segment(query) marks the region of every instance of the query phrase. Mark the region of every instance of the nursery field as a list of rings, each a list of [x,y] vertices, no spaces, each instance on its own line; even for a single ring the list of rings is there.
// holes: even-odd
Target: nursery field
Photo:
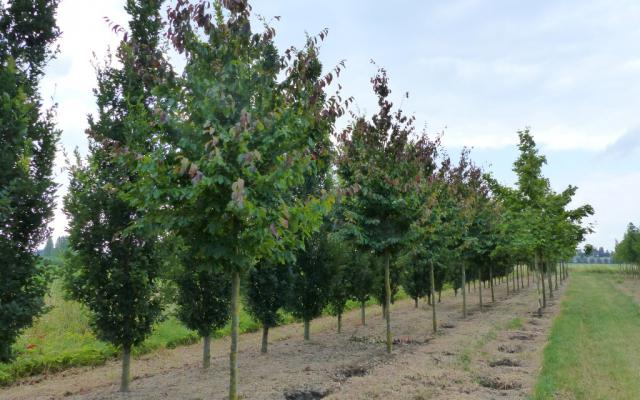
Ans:
[[[100,365],[119,356],[120,352],[114,346],[97,339],[91,330],[88,313],[78,302],[66,299],[60,281],[54,281],[47,299],[48,311],[20,336],[14,347],[16,358],[12,363],[0,363],[0,387],[9,385],[20,379],[35,375],[47,375],[74,367]],[[170,312],[166,312],[162,321],[156,324],[152,334],[141,345],[134,348],[133,355],[138,356],[157,350],[174,348],[178,346],[192,344],[200,340],[197,333],[187,328]],[[242,333],[258,331],[261,325],[241,309],[239,325]],[[214,335],[214,339],[230,335],[230,327],[228,323],[224,328],[217,330]],[[287,324],[296,321],[290,314],[282,311],[282,323]],[[346,309],[351,309],[359,306],[353,302],[348,302]],[[407,296],[401,291],[397,298],[402,299]]]
[[[392,324],[395,334],[395,346],[391,356],[386,356],[384,342],[384,323],[379,306],[369,306],[367,326],[360,326],[360,310],[352,310],[344,316],[342,334],[336,333],[335,318],[326,316],[312,322],[311,341],[303,341],[301,324],[295,322],[273,329],[269,354],[259,354],[260,333],[247,333],[241,336],[239,346],[239,365],[244,372],[238,386],[243,399],[287,399],[310,398],[354,399],[390,398],[397,399],[490,399],[496,397],[518,399],[526,399],[534,388],[536,372],[540,367],[543,346],[552,321],[559,309],[559,304],[552,302],[540,319],[533,312],[537,294],[532,280],[531,285],[507,296],[505,283],[496,286],[496,302],[485,304],[485,312],[480,312],[477,305],[478,288],[468,293],[469,317],[461,319],[461,296],[446,290],[439,305],[439,332],[431,334],[430,306],[421,303],[417,311],[410,299],[399,300],[393,307]],[[224,398],[228,374],[228,337],[213,341],[212,368],[205,373],[200,369],[201,348],[200,343],[169,349],[162,345],[158,350],[137,357],[132,366],[132,381],[129,399]],[[120,398],[117,388],[120,363],[108,360],[103,366],[72,368],[56,374],[33,376],[0,390],[0,399],[103,399]],[[564,289],[560,288],[556,295],[561,296]],[[151,337],[163,336],[158,332]]]

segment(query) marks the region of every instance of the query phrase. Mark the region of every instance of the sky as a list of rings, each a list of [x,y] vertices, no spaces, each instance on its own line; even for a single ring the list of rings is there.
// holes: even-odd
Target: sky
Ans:
[[[277,31],[276,42],[282,50],[290,45],[303,46],[306,35],[315,35],[327,27],[330,33],[321,46],[321,59],[327,71],[344,59],[347,66],[338,79],[344,95],[355,97],[354,112],[375,113],[375,103],[369,79],[380,65],[388,71],[396,103],[416,116],[418,125],[434,135],[443,133],[443,145],[453,157],[465,146],[472,148],[472,158],[502,182],[510,185],[516,179],[510,167],[517,156],[517,131],[529,127],[548,163],[543,171],[558,192],[568,185],[579,186],[573,205],[592,204],[597,214],[590,220],[596,231],[587,242],[613,250],[615,238],[620,239],[629,221],[640,223],[640,34],[640,2],[633,0],[542,0],[528,3],[508,0],[387,1],[377,0],[265,0],[252,2],[253,10],[271,22]],[[59,57],[49,64],[42,85],[43,97],[57,104],[57,122],[62,131],[61,146],[68,155],[76,148],[86,153],[86,116],[94,111],[95,61],[103,61],[108,49],[117,46],[118,38],[110,29],[104,17],[123,26],[128,22],[123,0],[61,0],[57,19],[62,32]],[[60,206],[67,184],[63,151],[57,158],[58,206],[52,225],[55,237],[65,234],[66,220]]]

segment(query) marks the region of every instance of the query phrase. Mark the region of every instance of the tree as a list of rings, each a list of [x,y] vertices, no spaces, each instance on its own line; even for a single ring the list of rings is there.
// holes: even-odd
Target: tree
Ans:
[[[212,267],[203,261],[203,257],[188,247],[182,251],[181,257],[182,261],[174,279],[178,288],[177,302],[179,319],[189,328],[196,331],[203,339],[203,369],[209,369],[211,359],[210,350],[211,334],[226,325],[230,317],[230,299],[231,285],[228,276],[221,267]]]
[[[42,252],[42,256],[46,257],[50,257],[53,255],[54,251],[54,245],[53,240],[50,236],[47,240],[46,244]]]
[[[292,273],[289,267],[270,262],[268,259],[263,259],[250,269],[247,279],[245,293],[245,298],[248,312],[257,320],[262,324],[263,330],[261,349],[262,353],[268,353],[268,337],[269,329],[278,325],[281,321],[281,315],[278,311],[287,304],[292,281]]]
[[[55,55],[53,45],[60,33],[55,18],[58,0],[43,0],[39,1],[15,0],[6,5],[0,0],[0,150],[0,257],[4,265],[0,269],[0,362],[8,362],[12,357],[12,345],[22,330],[32,324],[33,319],[43,311],[47,280],[45,270],[39,266],[37,248],[51,233],[47,226],[53,215],[55,185],[52,172],[59,132],[54,125],[54,109],[45,110],[38,90],[45,66]]]
[[[418,206],[414,191],[419,178],[420,164],[423,160],[431,156],[429,142],[423,135],[414,140],[413,118],[405,116],[400,110],[392,112],[393,104],[389,99],[390,91],[386,72],[381,68],[371,82],[378,101],[379,111],[370,121],[363,117],[358,117],[339,136],[338,174],[345,187],[356,189],[355,194],[345,199],[345,225],[350,236],[364,249],[375,254],[383,259],[384,273],[386,324],[386,351],[391,353],[392,341],[390,316],[391,288],[390,266],[392,257],[399,249],[404,241]]]
[[[162,310],[157,290],[157,283],[161,262],[156,249],[158,237],[148,230],[131,229],[144,213],[127,204],[124,198],[128,186],[137,180],[136,172],[112,154],[120,148],[142,149],[149,144],[139,139],[147,136],[151,128],[151,93],[154,71],[160,74],[159,66],[151,60],[156,56],[162,22],[159,13],[161,1],[151,0],[127,0],[126,9],[131,17],[129,34],[125,35],[118,48],[117,57],[121,68],[108,63],[97,70],[98,86],[95,92],[98,109],[97,118],[89,117],[89,154],[85,163],[77,153],[77,164],[71,167],[69,191],[64,200],[64,208],[69,221],[69,242],[71,247],[66,274],[67,287],[73,298],[85,304],[90,312],[92,326],[98,337],[122,349],[122,373],[120,391],[128,392],[131,349],[149,335]]]
[[[429,261],[424,258],[417,257],[413,258],[409,258],[399,259],[402,264],[402,275],[401,280],[403,289],[414,301],[415,306],[417,309],[419,302],[419,298],[427,296],[431,296],[431,281],[430,276]]]
[[[373,287],[375,282],[376,272],[374,268],[374,256],[360,249],[353,243],[349,243],[350,253],[350,258],[343,268],[344,279],[346,280],[351,299],[359,303],[361,310],[361,324],[366,326],[366,304],[373,292]]]
[[[317,38],[309,38],[303,50],[288,49],[281,58],[274,44],[275,30],[265,23],[262,33],[254,33],[251,26],[250,8],[245,1],[214,2],[213,16],[209,13],[208,2],[181,1],[169,10],[169,37],[174,49],[185,61],[184,73],[173,81],[163,82],[156,90],[160,98],[155,111],[160,133],[149,137],[157,144],[151,151],[133,156],[140,178],[129,201],[140,209],[147,211],[145,225],[158,225],[178,236],[187,238],[196,231],[199,240],[186,242],[191,249],[203,255],[202,263],[210,268],[222,267],[231,281],[231,338],[229,399],[237,399],[237,352],[239,328],[240,279],[262,258],[281,264],[294,262],[296,251],[319,225],[331,202],[331,196],[323,194],[307,197],[295,195],[308,174],[318,167],[317,159],[328,149],[318,146],[326,141],[341,107],[336,101],[324,96],[324,88],[333,80],[333,75],[321,76],[322,66],[318,60]]]
[[[310,340],[310,321],[321,315],[324,308],[328,303],[330,294],[332,280],[334,276],[329,240],[328,223],[326,223],[320,231],[315,233],[306,241],[304,250],[299,252],[295,261],[291,266],[293,277],[290,292],[289,303],[287,307],[295,317],[302,319],[304,324],[304,340]]]

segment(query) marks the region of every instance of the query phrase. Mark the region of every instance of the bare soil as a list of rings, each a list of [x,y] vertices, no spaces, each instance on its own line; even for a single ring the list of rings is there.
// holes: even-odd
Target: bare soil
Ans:
[[[536,317],[537,294],[534,283],[507,298],[505,284],[496,286],[496,303],[490,303],[490,289],[483,290],[485,309],[480,313],[477,303],[478,292],[473,290],[467,297],[469,312],[466,320],[461,317],[461,296],[454,297],[452,292],[443,293],[442,303],[437,304],[439,331],[435,336],[431,331],[431,308],[423,303],[417,310],[409,299],[392,305],[391,321],[394,334],[394,352],[390,355],[385,354],[384,337],[384,324],[379,307],[367,308],[367,326],[360,326],[360,310],[353,310],[343,317],[343,333],[336,333],[335,318],[325,317],[313,321],[311,341],[303,342],[301,323],[271,329],[269,355],[260,354],[260,333],[242,334],[239,345],[239,391],[242,399],[415,399],[525,399],[531,391],[540,366],[542,349],[550,326],[560,307],[552,300],[541,318]],[[118,393],[120,366],[116,361],[94,368],[76,368],[55,375],[32,377],[0,391],[0,399],[24,400],[65,399],[85,400],[104,399],[225,399],[227,394],[229,339],[221,339],[212,344],[212,368],[207,371],[201,371],[201,346],[195,345],[155,352],[132,361],[131,393],[124,395]],[[562,288],[554,294],[556,299],[562,295]]]

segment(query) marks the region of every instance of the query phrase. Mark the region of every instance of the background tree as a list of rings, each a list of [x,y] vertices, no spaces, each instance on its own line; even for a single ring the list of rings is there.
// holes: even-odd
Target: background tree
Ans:
[[[304,324],[304,340],[310,340],[310,321],[322,314],[324,307],[328,304],[331,293],[331,286],[334,276],[332,254],[329,236],[329,223],[326,223],[320,231],[313,234],[305,243],[305,249],[297,254],[296,261],[291,265],[292,275],[292,281],[287,309],[296,317],[302,319]]]
[[[419,164],[425,158],[430,157],[428,141],[423,135],[414,140],[413,118],[405,116],[400,110],[393,112],[393,103],[389,100],[390,90],[386,72],[381,68],[371,82],[378,100],[379,112],[369,121],[363,117],[357,117],[348,128],[339,135],[338,171],[342,182],[347,187],[353,187],[357,189],[354,195],[344,199],[346,232],[364,249],[376,254],[383,261],[385,296],[387,352],[391,352],[392,342],[390,315],[389,311],[392,293],[391,282],[391,258],[400,248],[406,236],[417,207],[417,200],[413,195],[420,169]]]
[[[157,237],[146,231],[129,229],[141,218],[141,212],[130,206],[123,197],[125,188],[137,179],[135,172],[112,154],[118,148],[141,148],[145,146],[139,139],[149,133],[152,112],[150,87],[154,84],[149,76],[159,67],[151,62],[156,52],[162,23],[159,14],[161,0],[128,0],[125,8],[131,17],[130,32],[121,42],[117,55],[120,67],[115,67],[109,63],[98,70],[98,86],[95,92],[98,109],[97,118],[89,117],[89,154],[84,164],[77,155],[77,163],[70,170],[69,190],[64,202],[65,213],[69,219],[69,240],[71,248],[67,268],[67,286],[72,297],[86,305],[91,315],[92,326],[98,337],[122,349],[122,375],[120,391],[128,392],[131,349],[148,336],[162,309],[157,291],[157,282],[161,261],[156,249]]]
[[[53,238],[49,237],[42,251],[42,256],[45,257],[49,257],[53,256],[54,250],[54,245]]]
[[[269,329],[278,325],[281,321],[281,316],[279,310],[287,305],[293,279],[291,269],[287,266],[279,265],[276,263],[271,262],[267,259],[263,259],[250,269],[245,286],[245,295],[247,310],[254,318],[262,324],[263,330],[261,349],[262,353],[268,353],[268,337]]]
[[[222,266],[212,267],[204,262],[201,255],[187,247],[181,251],[181,263],[174,277],[178,290],[177,302],[179,319],[189,328],[196,331],[203,339],[203,369],[209,369],[211,357],[210,350],[211,335],[217,330],[225,326],[230,317],[230,295],[231,287],[228,275],[224,273]]]
[[[352,296],[352,290],[350,278],[349,267],[353,253],[352,243],[341,241],[340,233],[332,232],[329,237],[329,245],[330,265],[329,270],[331,277],[328,293],[328,310],[330,314],[337,317],[337,329],[338,333],[342,333],[342,318],[348,301]]]
[[[375,257],[371,254],[358,248],[354,243],[349,243],[350,253],[350,258],[344,268],[343,272],[350,292],[350,298],[360,304],[361,316],[361,324],[366,326],[366,304],[373,293],[376,274],[374,266]]]
[[[52,46],[60,33],[55,18],[58,0],[43,0],[39,1],[13,0],[6,5],[0,0],[0,105],[0,218],[0,257],[4,265],[0,269],[0,362],[8,362],[12,357],[12,345],[22,330],[32,324],[33,319],[43,311],[46,286],[45,270],[39,266],[37,248],[50,234],[49,223],[53,215],[55,185],[52,172],[59,132],[54,126],[54,111],[44,109],[39,91],[39,85],[46,64],[56,54]]]

